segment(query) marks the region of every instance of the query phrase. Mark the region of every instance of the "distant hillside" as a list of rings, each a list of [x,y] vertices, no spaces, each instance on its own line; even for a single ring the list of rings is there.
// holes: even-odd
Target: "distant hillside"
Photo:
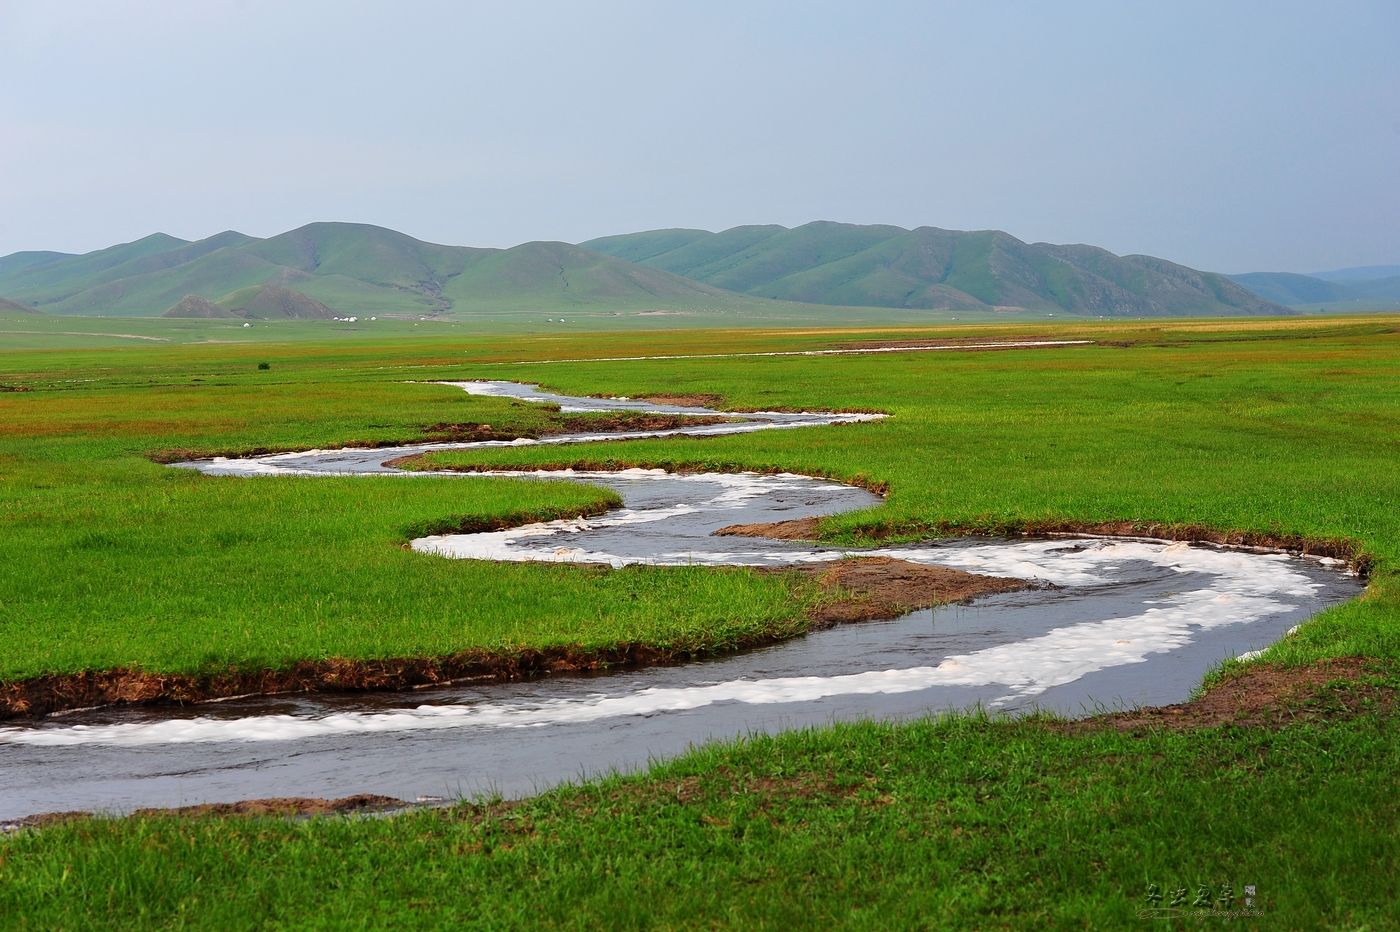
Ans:
[[[1333,301],[1343,300],[1350,296],[1350,290],[1343,285],[1304,275],[1289,273],[1248,273],[1229,276],[1232,280],[1264,299],[1286,305],[1318,304]]]
[[[1302,301],[1302,289],[1348,288],[1347,294],[1387,294],[1390,278],[1317,285],[1274,277],[1251,279],[1258,295],[1224,276],[1198,271],[1150,256],[1118,256],[1093,246],[1030,244],[998,231],[967,232],[818,222],[799,227],[746,226],[715,233],[680,228],[608,237],[581,245],[534,241],[503,250],[431,244],[385,228],[352,223],[315,223],[266,239],[230,231],[193,242],[160,233],[81,255],[29,251],[0,258],[0,296],[49,314],[213,316],[313,319],[333,316],[400,316],[558,314],[577,325],[573,310],[592,317],[683,314],[692,324],[773,320],[925,320],[927,312],[1131,316],[1287,313],[1280,304]]]
[[[216,303],[197,295],[187,295],[165,312],[161,317],[170,318],[218,319],[234,318],[238,316],[233,310],[223,307]]]
[[[41,313],[34,309],[13,301],[0,298],[0,314],[24,314],[31,315]]]
[[[430,244],[384,228],[360,224],[315,223],[265,240],[230,231],[194,243],[162,234],[81,255],[19,253],[0,259],[0,293],[53,314],[155,315],[172,312],[191,295],[229,309],[228,296],[269,285],[313,300],[323,311],[302,304],[297,315],[362,314],[430,315],[457,312],[596,306],[639,308],[694,306],[738,307],[744,300],[694,281],[562,243],[528,243],[508,249],[480,249]],[[278,302],[266,291],[258,313],[276,317]]]
[[[1339,310],[1357,310],[1387,308],[1400,306],[1400,273],[1387,275],[1399,267],[1377,266],[1343,270],[1311,276],[1289,273],[1250,273],[1231,275],[1231,279],[1264,299],[1291,306],[1316,308],[1325,306]]]
[[[0,258],[0,275],[12,271],[29,268],[60,259],[67,258],[74,258],[72,254],[49,251],[24,251],[5,256]]]
[[[335,312],[325,305],[294,290],[269,284],[246,288],[227,296],[217,303],[197,295],[187,295],[161,316],[169,318],[188,318],[221,319],[232,318],[266,320],[304,320],[329,319],[335,316]]]
[[[981,311],[1009,308],[1091,315],[1131,316],[1288,313],[1287,309],[1258,297],[1222,275],[1198,271],[1150,256],[1119,256],[1093,246],[1028,244],[1000,231],[960,232],[927,227],[915,229],[816,222],[792,229],[776,226],[746,226],[715,233],[697,230],[663,230],[601,238],[581,244],[590,249],[752,296],[823,304]]]
[[[303,320],[332,318],[336,314],[328,306],[297,291],[276,285],[269,284],[244,289],[226,298],[222,303],[239,316],[265,320],[292,319]]]
[[[1395,279],[1400,278],[1400,265],[1385,265],[1381,266],[1371,266],[1353,267],[1321,272],[1312,273],[1311,277],[1336,282],[1366,282],[1387,279]]]

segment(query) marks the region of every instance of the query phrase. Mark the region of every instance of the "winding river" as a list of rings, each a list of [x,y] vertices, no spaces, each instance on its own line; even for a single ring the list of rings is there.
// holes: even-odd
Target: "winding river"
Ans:
[[[896,620],[831,628],[777,645],[704,662],[610,674],[433,688],[406,693],[256,697],[187,707],[94,710],[0,728],[0,820],[66,809],[121,810],[277,796],[337,796],[368,791],[423,802],[491,792],[517,797],[595,773],[635,769],[709,739],[870,717],[894,720],[978,705],[1011,713],[1039,708],[1070,714],[1184,700],[1213,664],[1264,648],[1314,612],[1360,593],[1363,584],[1335,561],[1158,541],[1121,539],[964,540],[868,549],[859,553],[1051,583],[1052,587],[984,597],[972,604],[917,611]],[[796,542],[713,535],[719,527],[826,515],[879,505],[878,495],[839,483],[790,474],[673,474],[651,469],[610,472],[544,470],[498,474],[580,481],[615,489],[625,505],[596,518],[547,522],[499,532],[424,537],[412,548],[435,557],[530,561],[777,566],[838,560],[851,551]],[[409,473],[384,465],[389,460],[434,450],[529,444],[566,444],[673,435],[703,436],[860,423],[881,415],[816,413],[731,414],[722,422],[664,430],[555,436],[532,440],[423,444],[391,448],[325,450],[177,464],[212,475],[394,475],[417,481],[494,473]],[[718,416],[711,408],[554,395],[527,384],[484,382],[449,383],[472,393],[557,404],[567,411],[637,411]]]

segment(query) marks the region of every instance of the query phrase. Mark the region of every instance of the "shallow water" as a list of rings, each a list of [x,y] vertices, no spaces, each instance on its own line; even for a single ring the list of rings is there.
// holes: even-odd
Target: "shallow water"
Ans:
[[[72,714],[0,729],[0,819],[59,809],[114,809],[288,795],[333,796],[370,791],[410,799],[493,792],[520,796],[576,777],[639,767],[709,739],[866,717],[897,719],[977,705],[1013,712],[1044,708],[1068,714],[1183,700],[1218,661],[1264,647],[1319,609],[1359,593],[1362,583],[1325,561],[1151,541],[1058,539],[1035,541],[958,540],[862,552],[1036,580],[1058,587],[981,598],[974,605],[921,611],[898,619],[820,631],[782,644],[712,661],[607,675],[440,688],[409,693],[255,698],[172,709],[114,710]],[[626,506],[598,518],[543,523],[500,533],[438,536],[413,542],[414,549],[453,557],[627,563],[777,565],[838,559],[846,552],[799,543],[711,535],[719,527],[835,513],[875,505],[879,497],[838,483],[789,475],[683,475],[633,469],[618,473],[537,472],[530,475],[592,482],[617,489]],[[306,453],[183,464],[211,474],[386,473],[383,461],[421,450],[500,445],[477,443]],[[560,403],[575,410],[615,410],[619,407],[707,414],[707,409],[552,396],[509,383],[463,383],[466,390]],[[713,433],[857,422],[873,415],[747,414],[742,421],[659,433]],[[534,442],[567,443],[598,439],[580,435]]]

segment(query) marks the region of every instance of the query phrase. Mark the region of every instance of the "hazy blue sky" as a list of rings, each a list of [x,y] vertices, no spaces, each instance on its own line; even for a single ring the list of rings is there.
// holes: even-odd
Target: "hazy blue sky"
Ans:
[[[1144,252],[1219,271],[1312,269],[1400,262],[1400,1],[1264,2],[813,2],[414,2],[0,0],[0,253],[37,248],[82,251],[160,231],[194,239],[228,228],[265,236],[318,219],[363,220],[453,245],[508,245],[531,239],[577,240],[650,228],[837,220],[1004,230],[1027,240],[1097,243],[1119,253]]]

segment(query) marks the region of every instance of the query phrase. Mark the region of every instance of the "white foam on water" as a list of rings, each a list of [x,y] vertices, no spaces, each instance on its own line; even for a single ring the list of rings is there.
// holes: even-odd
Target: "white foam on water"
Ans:
[[[724,413],[705,408],[671,405],[654,405],[622,399],[589,399],[555,395],[541,390],[539,386],[497,381],[435,382],[461,389],[472,395],[512,398],[539,403],[559,402],[563,411],[596,413],[622,410],[648,412],[719,414],[733,419],[718,423],[666,429],[562,434],[538,438],[409,444],[396,447],[317,449],[249,457],[218,457],[182,465],[216,475],[235,476],[389,475],[422,476],[426,473],[398,470],[386,471],[345,463],[343,468],[327,468],[323,460],[365,458],[372,468],[405,454],[455,450],[558,445],[689,436],[721,436],[745,434],[760,431],[870,422],[888,417],[879,413],[787,412]],[[314,469],[308,463],[321,463]]]
[[[814,493],[848,491],[842,484],[794,474],[720,473],[675,474],[660,470],[583,471],[572,470],[480,471],[468,475],[563,479],[586,482],[622,479],[637,482],[661,480],[700,492],[713,487],[713,495],[687,503],[664,504],[647,508],[620,508],[596,517],[563,519],[529,524],[501,531],[427,536],[410,541],[413,550],[451,558],[530,562],[565,562],[606,564],[615,567],[637,564],[658,565],[767,565],[775,561],[808,562],[838,559],[840,551],[792,552],[776,556],[755,540],[748,551],[661,550],[645,555],[620,555],[576,543],[591,532],[607,531],[629,525],[658,524],[684,515],[705,514],[711,531],[729,523],[723,513],[783,491],[799,490]],[[575,543],[564,547],[558,538],[571,538]]]
[[[340,735],[461,728],[514,728],[572,724],[620,717],[680,712],[721,703],[768,704],[807,702],[831,697],[915,692],[938,687],[1002,687],[988,705],[994,708],[1030,700],[1049,689],[1111,667],[1137,663],[1190,644],[1198,632],[1253,622],[1294,607],[1284,596],[1309,596],[1321,587],[1277,555],[1240,553],[1166,544],[1097,540],[1070,547],[1063,541],[969,547],[901,548],[901,558],[919,557],[921,562],[958,563],[989,569],[1012,565],[1063,585],[1082,585],[1113,578],[1113,567],[1128,561],[1148,561],[1184,574],[1209,574],[1212,583],[1144,602],[1144,610],[1133,615],[1067,625],[1030,638],[948,657],[936,665],[825,676],[744,679],[686,687],[644,688],[629,693],[536,701],[487,701],[383,711],[339,713],[317,717],[266,715],[229,719],[203,717],[146,723],[0,729],[0,743],[46,746],[85,745],[130,746],[214,742],[286,741]]]

